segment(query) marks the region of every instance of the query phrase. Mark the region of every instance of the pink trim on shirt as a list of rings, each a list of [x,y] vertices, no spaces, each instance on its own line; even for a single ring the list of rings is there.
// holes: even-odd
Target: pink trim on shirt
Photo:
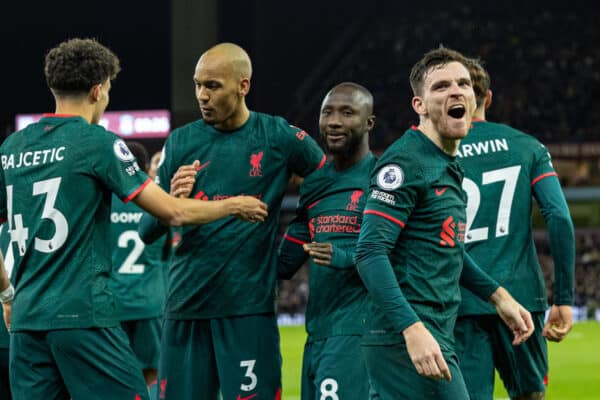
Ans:
[[[531,182],[531,186],[533,186],[539,181],[547,177],[552,176],[558,176],[556,172],[550,172],[541,175],[537,177]]]
[[[149,177],[145,182],[140,185],[137,189],[126,198],[122,201],[125,203],[127,203],[136,197],[152,180]]]
[[[371,214],[375,215],[380,216],[388,220],[397,224],[403,228],[405,227],[405,223],[400,220],[393,217],[385,213],[374,210],[365,210],[363,214]]]
[[[285,239],[291,242],[299,245],[303,245],[307,243],[298,239],[288,235],[289,234],[284,234],[284,239]]]

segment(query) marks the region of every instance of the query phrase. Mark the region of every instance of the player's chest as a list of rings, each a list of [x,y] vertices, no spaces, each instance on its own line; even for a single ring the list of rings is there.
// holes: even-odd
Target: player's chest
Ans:
[[[338,192],[323,198],[308,206],[307,208],[309,231],[312,239],[319,242],[324,241],[349,239],[354,240],[359,236],[362,221],[362,213],[366,200],[366,196],[364,190],[358,188],[350,190]]]

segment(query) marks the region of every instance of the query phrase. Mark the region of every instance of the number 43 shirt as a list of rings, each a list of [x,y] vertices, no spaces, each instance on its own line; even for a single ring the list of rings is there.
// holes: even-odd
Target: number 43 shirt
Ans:
[[[131,200],[150,182],[123,141],[100,126],[88,124],[82,117],[50,115],[9,136],[0,148],[1,171],[0,176],[0,218],[7,221],[14,260],[13,279],[16,291],[12,312],[12,331],[116,326],[113,297],[107,287],[111,267],[110,226],[110,212],[112,191],[125,201]]]

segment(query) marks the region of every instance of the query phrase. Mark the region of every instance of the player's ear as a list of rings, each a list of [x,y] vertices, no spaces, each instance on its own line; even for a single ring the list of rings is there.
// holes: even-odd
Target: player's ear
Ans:
[[[488,89],[486,93],[486,95],[484,103],[485,109],[489,108],[492,103],[492,99],[493,95],[492,91]]]
[[[244,97],[249,93],[250,87],[250,82],[249,78],[242,78],[240,79],[239,88],[239,92],[240,96]]]
[[[426,114],[426,108],[424,102],[422,98],[418,96],[414,96],[412,99],[412,105],[413,109],[417,114],[421,116]]]
[[[375,124],[376,116],[374,115],[369,115],[367,118],[367,130],[370,131],[374,128]]]
[[[89,92],[89,96],[93,103],[98,102],[101,97],[102,82],[93,86],[92,87]]]

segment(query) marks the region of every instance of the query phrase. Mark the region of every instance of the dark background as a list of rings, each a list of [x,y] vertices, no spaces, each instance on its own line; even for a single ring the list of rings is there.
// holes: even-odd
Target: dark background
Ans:
[[[597,126],[600,121],[600,56],[596,48],[600,40],[600,31],[596,26],[599,15],[582,3],[558,1],[444,2],[434,0],[421,3],[398,1],[335,1],[215,0],[216,21],[208,21],[202,10],[194,9],[193,22],[199,24],[215,23],[217,41],[232,41],[245,47],[253,60],[254,72],[248,105],[255,110],[284,116],[316,136],[319,103],[328,89],[340,81],[353,80],[366,86],[374,92],[378,122],[374,136],[375,147],[384,148],[416,120],[409,105],[411,96],[408,80],[409,67],[426,51],[443,44],[473,56],[483,56],[493,79],[495,100],[491,113],[499,120],[541,135],[545,142],[598,141]],[[120,57],[123,69],[113,86],[109,110],[172,108],[173,96],[172,57],[172,36],[180,21],[170,21],[174,4],[183,9],[193,1],[130,1],[76,2],[72,0],[52,2],[12,2],[1,6],[2,90],[0,125],[4,136],[13,131],[15,113],[52,112],[53,101],[43,79],[43,58],[48,49],[70,37],[94,37],[112,49]],[[198,115],[174,112],[174,128]],[[194,67],[192,63],[189,67],[189,100],[193,101],[192,75]],[[207,47],[198,45],[195,60]],[[189,37],[190,49],[198,39]]]

